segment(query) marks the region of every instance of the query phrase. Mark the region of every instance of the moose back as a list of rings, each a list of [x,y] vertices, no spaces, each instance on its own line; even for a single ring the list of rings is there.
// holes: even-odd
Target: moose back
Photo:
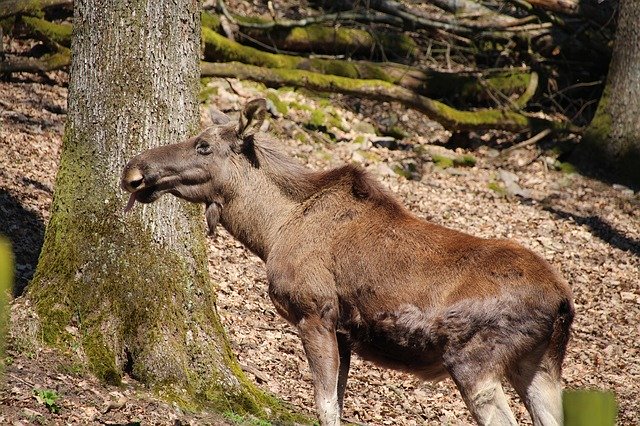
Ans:
[[[321,425],[339,425],[351,353],[384,366],[412,373],[425,380],[452,378],[478,425],[516,425],[516,421],[509,407],[500,381],[506,377],[523,401],[535,425],[562,425],[561,369],[574,312],[570,287],[545,260],[522,246],[507,240],[478,238],[417,218],[361,168],[349,165],[326,171],[311,171],[284,154],[270,136],[258,131],[266,115],[265,100],[257,99],[247,103],[237,123],[219,114],[214,125],[185,142],[146,150],[129,161],[122,174],[121,187],[131,193],[127,211],[137,202],[151,203],[167,192],[187,201],[206,204],[205,214],[211,234],[219,223],[266,263],[270,297],[279,313],[298,330],[312,372],[316,408]]]

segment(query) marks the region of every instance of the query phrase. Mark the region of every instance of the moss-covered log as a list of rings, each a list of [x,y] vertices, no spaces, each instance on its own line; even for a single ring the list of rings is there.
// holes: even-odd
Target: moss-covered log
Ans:
[[[363,10],[342,10],[336,13],[332,13],[321,15],[308,16],[297,19],[288,19],[280,17],[277,20],[251,17],[246,17],[229,12],[223,0],[217,0],[217,9],[227,17],[230,21],[243,28],[250,28],[266,30],[276,28],[285,28],[302,27],[310,25],[325,23],[339,24],[343,22],[357,22],[369,24],[374,23],[383,24],[398,27],[402,27],[402,19],[384,13],[380,13],[367,8]]]
[[[37,14],[42,13],[43,8],[54,6],[69,5],[73,3],[73,0],[2,0],[0,3],[0,19],[17,14]]]
[[[21,19],[24,25],[35,38],[48,42],[58,44],[69,48],[71,44],[72,28],[72,24],[62,23],[60,24],[51,22],[41,18],[24,16]]]
[[[376,100],[398,102],[421,112],[451,130],[475,130],[498,129],[516,132],[549,128],[556,132],[575,130],[570,123],[553,121],[513,111],[497,109],[481,109],[473,111],[461,111],[429,98],[417,94],[405,88],[380,80],[370,80],[354,79],[299,70],[272,69],[247,65],[239,63],[201,63],[201,76],[228,77],[258,81],[271,86],[283,86],[304,87],[312,90],[346,94]]]
[[[117,384],[125,372],[150,386],[167,399],[191,408],[204,404],[223,410],[272,418],[289,416],[280,404],[248,383],[234,358],[217,314],[215,289],[209,281],[202,214],[199,208],[170,198],[123,215],[126,197],[117,182],[126,161],[141,150],[181,140],[196,132],[199,122],[197,95],[199,84],[199,2],[184,0],[169,3],[152,0],[103,2],[92,0],[75,1],[73,52],[69,86],[68,115],[51,213],[37,270],[25,294],[39,317],[39,335],[48,343],[83,353],[91,370],[104,381]]]
[[[52,52],[37,58],[9,55],[3,55],[0,60],[0,73],[21,72],[45,72],[57,70],[68,66],[71,61],[71,53],[70,49],[72,34],[72,26],[69,24],[60,24],[51,22],[41,18],[27,16],[23,16],[16,19],[5,20],[8,32],[12,32],[17,24],[20,28],[20,32],[26,30],[31,36],[42,41],[47,44]]]
[[[54,53],[45,55],[39,59],[6,55],[0,62],[0,73],[21,72],[31,72],[35,73],[40,72],[45,72],[57,70],[69,66],[71,59],[70,49],[62,48],[59,51]]]
[[[402,33],[385,31],[367,31],[355,28],[333,27],[318,25],[310,25],[305,27],[283,28],[275,28],[269,31],[248,28],[240,30],[242,34],[246,34],[250,40],[254,40],[266,46],[272,46],[275,50],[305,53],[312,53],[330,55],[345,55],[349,57],[365,57],[407,59],[415,55],[417,46],[411,37]]]
[[[411,90],[428,97],[453,97],[471,99],[481,98],[488,88],[499,91],[505,95],[524,92],[529,85],[530,75],[526,69],[517,69],[495,72],[489,72],[484,75],[469,73],[465,74],[447,73],[420,69],[393,63],[377,63],[366,61],[348,61],[301,57],[290,55],[269,53],[234,42],[208,28],[202,28],[205,60],[218,62],[235,61],[261,67],[287,69],[296,69],[356,79],[373,79],[385,81]]]
[[[491,92],[498,92],[506,96],[523,93],[531,84],[531,72],[526,69],[491,70],[482,72],[450,73],[428,70],[424,70],[393,63],[376,63],[365,61],[350,61],[311,59],[295,56],[269,53],[234,42],[211,30],[218,27],[219,22],[214,15],[203,14],[203,37],[205,41],[205,59],[223,61],[237,61],[252,65],[276,68],[293,68],[353,78],[383,80],[434,98],[445,98],[461,103],[487,99]],[[70,62],[70,55],[66,49],[39,59],[11,57],[7,56],[0,64],[0,72],[30,72],[51,71],[67,66]],[[29,23],[35,23],[34,28],[42,28],[43,34],[54,34],[59,44],[70,44],[71,31],[68,25],[51,23],[34,17]],[[45,33],[44,28],[51,29]]]
[[[351,28],[336,25],[336,20],[327,22],[333,26],[322,25],[318,23],[307,24],[306,21],[301,21],[299,26],[292,25],[291,21],[287,21],[288,25],[283,25],[279,22],[252,16],[244,17],[227,14],[239,25],[241,34],[248,37],[249,41],[255,41],[265,46],[272,46],[274,50],[293,52],[338,55],[375,57],[408,58],[414,56],[418,47],[411,37],[403,33],[371,29],[366,31],[361,29]],[[220,30],[220,20],[218,16],[205,11],[202,15],[202,26],[217,32]]]

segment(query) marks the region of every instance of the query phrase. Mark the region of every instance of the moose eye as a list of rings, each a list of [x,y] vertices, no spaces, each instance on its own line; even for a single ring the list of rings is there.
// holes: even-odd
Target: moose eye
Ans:
[[[201,155],[207,155],[211,153],[211,147],[209,143],[207,142],[199,142],[196,146],[196,152]]]

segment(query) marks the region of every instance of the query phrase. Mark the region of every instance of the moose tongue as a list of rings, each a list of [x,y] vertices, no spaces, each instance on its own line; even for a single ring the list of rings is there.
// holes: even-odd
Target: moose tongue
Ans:
[[[136,199],[135,198],[135,193],[132,193],[124,210],[125,213],[129,212],[133,207],[135,203]]]

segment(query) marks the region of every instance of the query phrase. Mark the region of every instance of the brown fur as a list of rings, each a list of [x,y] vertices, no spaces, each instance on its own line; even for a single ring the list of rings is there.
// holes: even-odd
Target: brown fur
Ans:
[[[537,424],[561,424],[562,418],[557,408],[561,366],[574,313],[570,288],[544,259],[512,241],[478,238],[417,218],[362,169],[351,164],[324,172],[310,171],[284,155],[267,135],[247,132],[258,127],[254,115],[262,106],[255,100],[245,109],[239,127],[228,125],[211,128],[187,142],[144,152],[130,161],[123,173],[122,186],[141,202],[150,202],[165,192],[206,205],[210,229],[219,221],[237,238],[266,262],[270,296],[278,312],[299,330],[314,379],[316,402],[321,424],[338,424],[351,350],[381,365],[415,373],[426,380],[451,376],[479,424],[514,424],[499,381],[505,374],[518,390]],[[198,154],[204,141],[211,153]]]

